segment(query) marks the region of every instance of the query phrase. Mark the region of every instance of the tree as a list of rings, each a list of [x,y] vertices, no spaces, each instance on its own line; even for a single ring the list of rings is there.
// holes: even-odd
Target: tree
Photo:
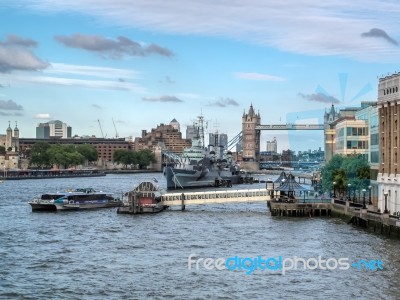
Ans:
[[[152,153],[149,149],[146,149],[138,151],[138,159],[139,169],[143,169],[148,166],[153,162],[156,162],[156,159],[154,153]]]
[[[137,156],[135,151],[120,149],[121,150],[116,150],[114,153],[113,160],[118,163],[123,164],[125,169],[127,169],[128,165],[138,164],[137,163]]]
[[[6,152],[6,150],[4,146],[0,146],[0,154],[5,154]]]
[[[370,183],[370,167],[368,162],[364,159],[362,155],[356,154],[348,156],[338,155],[334,155],[330,161],[322,168],[322,186],[325,191],[329,191],[333,190],[333,182],[336,182],[335,187],[338,191],[344,193],[347,189],[349,183],[354,190],[360,191],[363,189],[367,189]]]
[[[49,155],[47,152],[51,147],[50,143],[44,142],[38,142],[33,145],[31,150],[30,152],[31,154],[30,165],[34,165],[40,168],[47,167],[51,166],[49,159]]]
[[[74,166],[85,163],[85,157],[77,151],[74,145],[62,145],[58,144],[52,146],[48,149],[49,161],[51,165],[57,165],[58,167],[67,168],[71,166]]]
[[[98,160],[98,153],[96,149],[92,145],[86,144],[81,144],[83,145],[78,145],[76,148],[77,152],[84,156],[85,160],[89,162],[93,162]]]
[[[340,155],[334,155],[329,162],[329,163],[324,166],[322,170],[322,189],[326,191],[327,190],[333,190],[333,181],[337,182],[337,179],[334,179],[334,177],[342,173],[338,173],[341,168],[344,158],[344,156]],[[343,188],[342,185],[341,188]]]
[[[74,145],[62,145],[58,144],[54,145],[51,145],[45,142],[39,142],[34,144],[31,150],[31,156],[30,165],[34,165],[40,168],[46,167],[49,168],[55,165],[62,168],[66,168],[82,164],[85,162],[85,156],[78,152]]]

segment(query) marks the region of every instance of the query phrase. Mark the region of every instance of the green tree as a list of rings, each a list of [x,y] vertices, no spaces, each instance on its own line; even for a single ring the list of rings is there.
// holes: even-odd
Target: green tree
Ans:
[[[135,151],[129,150],[120,149],[115,151],[113,157],[114,162],[124,165],[124,168],[127,169],[129,164],[130,167],[131,166],[137,164],[137,156]]]
[[[85,160],[88,162],[93,162],[98,160],[98,153],[94,146],[87,144],[77,145],[76,149],[80,154],[84,156]]]
[[[67,168],[85,163],[85,157],[77,151],[74,145],[62,145],[58,144],[56,145],[52,145],[47,151],[49,159],[50,164],[58,166],[60,168]]]
[[[30,151],[31,156],[29,165],[31,166],[35,166],[39,168],[47,167],[51,166],[49,158],[49,153],[48,155],[47,150],[51,148],[50,144],[46,142],[36,142],[32,147]]]
[[[341,168],[344,158],[344,156],[340,155],[334,155],[329,162],[329,163],[324,166],[322,170],[322,189],[326,191],[333,190],[333,181],[338,182],[339,177],[335,179],[335,176],[339,176],[339,171]],[[343,184],[347,184],[345,182],[346,180],[345,179]]]
[[[327,165],[326,164],[322,170],[322,186],[325,191],[333,191],[333,182],[335,182],[335,189],[339,192],[344,193],[347,189],[349,183],[354,190],[360,191],[363,189],[367,189],[370,183],[370,167],[368,162],[364,159],[362,155],[356,154],[348,156],[338,155],[334,155]]]
[[[6,150],[4,146],[0,146],[0,154],[5,154]]]
[[[152,162],[156,162],[156,159],[154,153],[152,153],[149,149],[146,149],[138,151],[138,159],[139,169],[143,169],[150,165]]]

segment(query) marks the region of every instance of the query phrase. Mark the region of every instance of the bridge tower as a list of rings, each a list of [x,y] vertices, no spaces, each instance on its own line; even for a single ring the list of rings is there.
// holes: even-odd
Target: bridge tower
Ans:
[[[259,113],[255,113],[252,104],[251,104],[247,115],[244,111],[242,118],[242,131],[243,139],[242,137],[243,156],[243,161],[242,168],[249,170],[259,170],[260,139],[260,130],[256,130],[255,127],[261,124],[261,118]]]
[[[341,117],[340,113],[337,112],[333,104],[332,105],[329,111],[324,113],[324,127],[325,127],[324,131],[325,153],[325,163],[329,162],[332,157],[333,156],[336,145],[336,131],[334,126],[331,126],[332,123],[337,120]]]

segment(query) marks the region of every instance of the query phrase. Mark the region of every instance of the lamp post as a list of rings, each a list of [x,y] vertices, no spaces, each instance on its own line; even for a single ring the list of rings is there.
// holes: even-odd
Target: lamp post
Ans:
[[[349,182],[348,187],[347,196],[348,200],[351,200],[350,196],[351,194],[350,193],[351,185]]]
[[[336,198],[336,183],[334,180],[333,185],[333,198]]]
[[[364,189],[362,190],[363,194],[363,209],[366,209],[365,197],[366,189]]]
[[[384,213],[388,213],[387,206],[387,200],[388,192],[384,192],[385,200],[385,206]]]
[[[369,203],[367,204],[372,205],[371,193],[372,189],[371,191],[372,187],[371,184],[369,187],[368,185],[369,193]]]

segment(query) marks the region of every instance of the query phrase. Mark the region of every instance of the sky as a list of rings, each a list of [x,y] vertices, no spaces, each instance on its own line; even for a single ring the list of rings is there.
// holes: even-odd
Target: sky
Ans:
[[[71,126],[73,134],[102,136],[100,126],[106,138],[140,136],[142,129],[149,130],[162,123],[167,124],[175,117],[179,122],[183,133],[201,113],[208,124],[207,132],[227,133],[230,140],[241,131],[241,117],[251,104],[260,115],[262,125],[288,123],[311,124],[322,123],[324,113],[333,104],[338,108],[360,105],[360,101],[376,101],[378,78],[399,71],[400,51],[400,28],[398,18],[400,7],[399,1],[285,0],[212,1],[154,0],[72,0],[66,1],[44,0],[2,0],[0,7],[0,128],[14,127],[17,122],[21,137],[34,138],[37,124],[59,119]],[[286,149],[301,151],[323,147],[323,131],[262,131],[261,150],[266,150],[266,141],[277,137],[279,151]]]

